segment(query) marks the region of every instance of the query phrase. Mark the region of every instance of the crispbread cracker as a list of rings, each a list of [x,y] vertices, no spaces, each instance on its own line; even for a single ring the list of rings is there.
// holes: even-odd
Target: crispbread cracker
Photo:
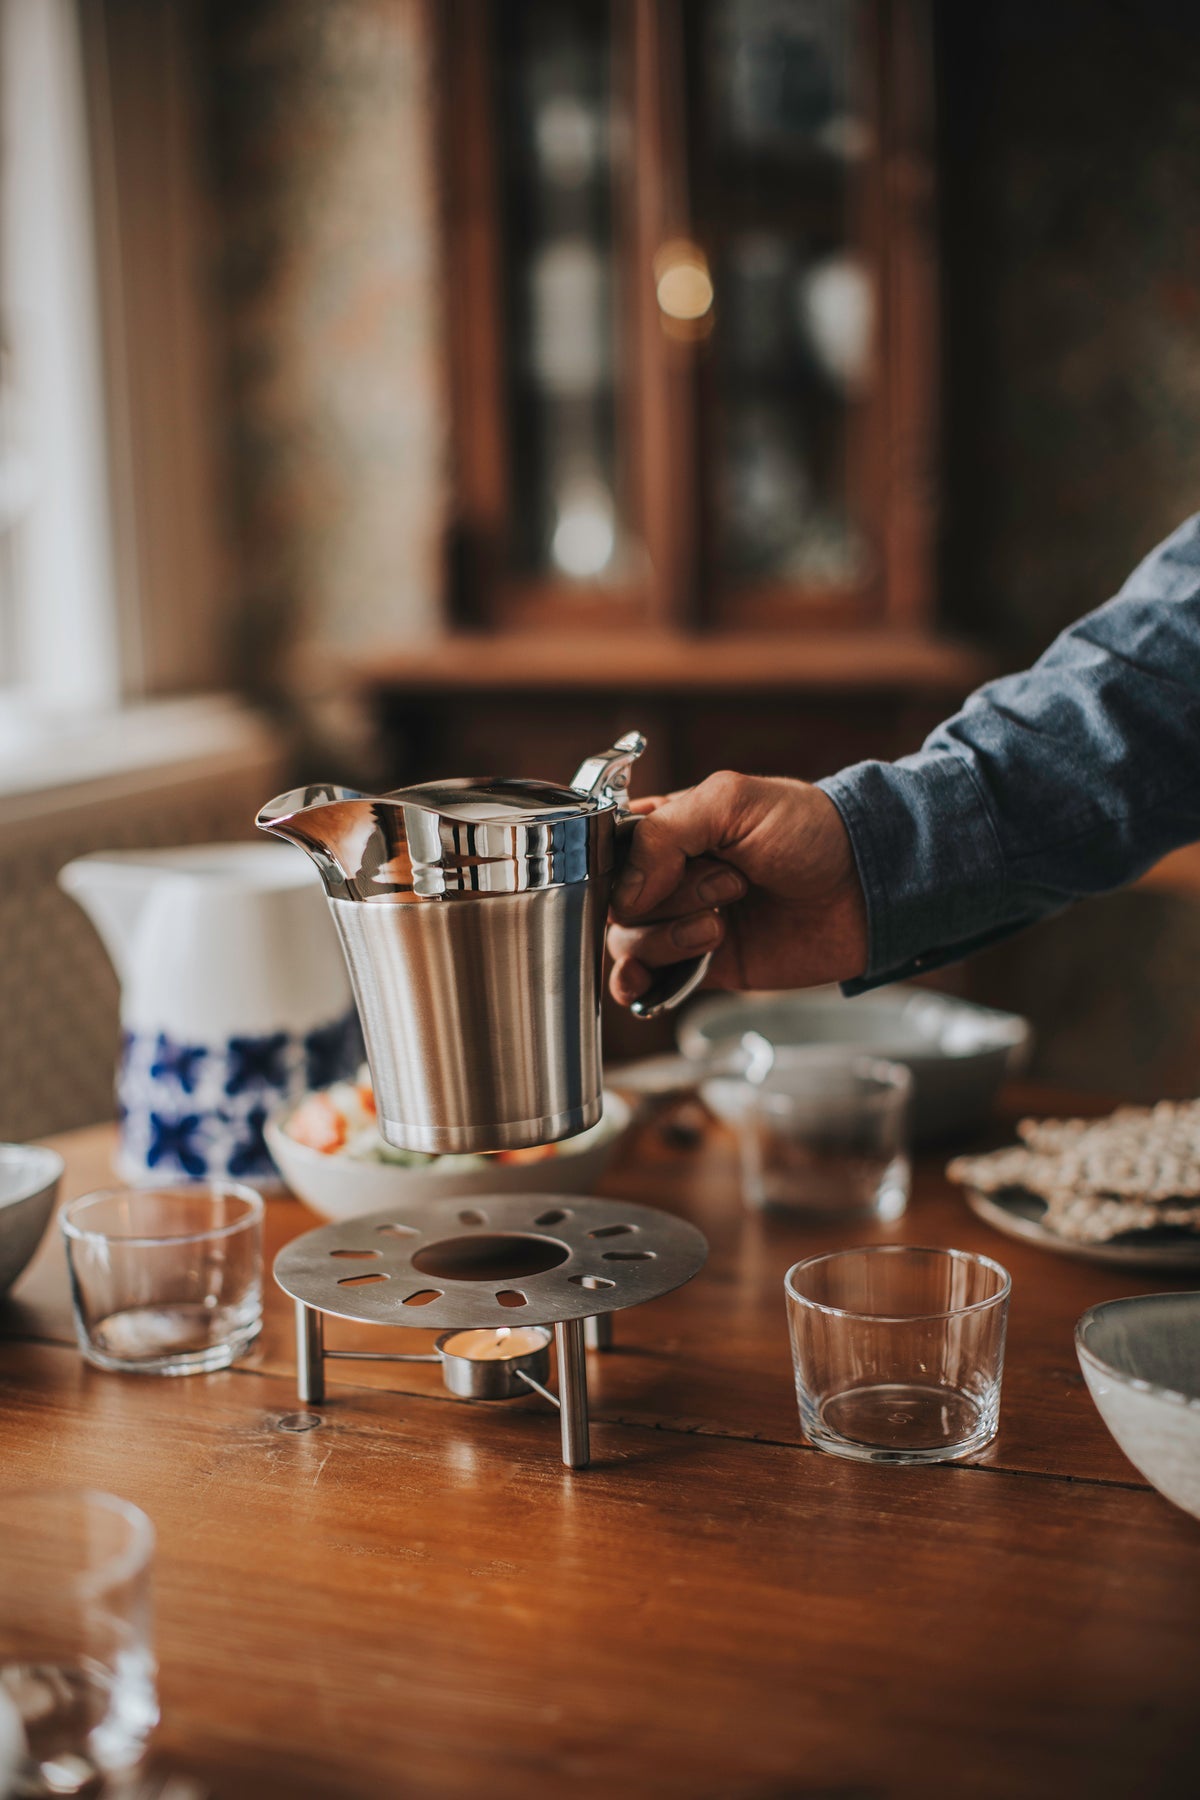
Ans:
[[[1200,1231],[1200,1100],[1161,1103],[1149,1108],[1123,1107],[1102,1120],[1022,1120],[1017,1129],[1023,1144],[983,1156],[956,1158],[947,1170],[950,1179],[990,1195],[1017,1188],[1041,1198],[1048,1208],[1042,1223],[1064,1238],[1082,1242],[1102,1242],[1118,1235],[1163,1227]]]
[[[1195,1232],[1200,1230],[1200,1204],[1176,1205],[1161,1203],[1149,1206],[1123,1200],[1064,1193],[1053,1198],[1041,1223],[1065,1239],[1083,1243],[1104,1242],[1123,1234],[1171,1227]]]

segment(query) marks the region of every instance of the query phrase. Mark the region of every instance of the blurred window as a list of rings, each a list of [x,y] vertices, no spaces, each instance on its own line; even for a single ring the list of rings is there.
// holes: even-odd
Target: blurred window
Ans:
[[[83,71],[75,0],[0,0],[0,697],[0,744],[40,712],[109,707],[119,700],[119,652],[107,470],[101,341]]]

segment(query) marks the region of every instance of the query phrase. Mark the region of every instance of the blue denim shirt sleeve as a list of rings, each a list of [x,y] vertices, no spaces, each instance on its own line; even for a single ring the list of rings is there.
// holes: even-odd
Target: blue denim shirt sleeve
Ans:
[[[1185,523],[1135,570],[1117,597],[1068,628],[1030,670],[992,682],[967,699],[962,711],[936,729],[919,752],[891,764],[863,762],[819,783],[838,808],[851,840],[868,907],[868,968],[844,989],[851,994],[962,957],[1082,897],[1106,891],[1133,879],[1168,851],[1200,836],[1200,513]]]

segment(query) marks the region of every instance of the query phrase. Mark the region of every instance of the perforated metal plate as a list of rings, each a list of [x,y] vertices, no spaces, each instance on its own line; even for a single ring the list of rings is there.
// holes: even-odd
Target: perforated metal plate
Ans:
[[[649,1301],[688,1282],[705,1263],[708,1246],[703,1234],[687,1222],[654,1208],[610,1200],[538,1194],[473,1197],[459,1201],[428,1202],[342,1221],[307,1233],[283,1248],[274,1264],[275,1280],[288,1295],[324,1312],[371,1323],[434,1329],[548,1324],[622,1310]]]

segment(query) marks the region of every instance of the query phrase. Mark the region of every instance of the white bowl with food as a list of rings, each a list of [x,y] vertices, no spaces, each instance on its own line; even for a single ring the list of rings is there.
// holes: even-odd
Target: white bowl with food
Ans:
[[[51,1216],[64,1166],[62,1157],[52,1150],[38,1145],[0,1144],[0,1295],[8,1290],[29,1263],[38,1247]]]
[[[1130,1461],[1167,1500],[1200,1519],[1200,1292],[1186,1292],[1123,1298],[1094,1306],[1078,1321],[1075,1336],[1077,1354],[1088,1389],[1109,1431]]]
[[[378,1131],[370,1082],[362,1076],[357,1083],[341,1083],[314,1092],[276,1114],[264,1127],[267,1146],[288,1188],[323,1217],[336,1221],[410,1202],[502,1193],[588,1193],[594,1188],[632,1119],[629,1102],[606,1089],[603,1115],[596,1125],[572,1138],[536,1148],[492,1154],[437,1155],[399,1150],[385,1143]]]
[[[913,1074],[913,1134],[916,1142],[932,1142],[969,1129],[987,1117],[1001,1083],[1024,1065],[1031,1043],[1031,1028],[1026,1019],[927,990],[899,985],[848,1000],[834,987],[782,993],[719,994],[703,999],[683,1016],[676,1031],[680,1051],[698,1064],[699,1079],[714,1078],[701,1094],[724,1118],[740,1112],[746,1097],[729,1078],[728,1059],[752,1032],[776,1046],[835,1046],[906,1065]],[[720,1059],[726,1067],[704,1069]]]

